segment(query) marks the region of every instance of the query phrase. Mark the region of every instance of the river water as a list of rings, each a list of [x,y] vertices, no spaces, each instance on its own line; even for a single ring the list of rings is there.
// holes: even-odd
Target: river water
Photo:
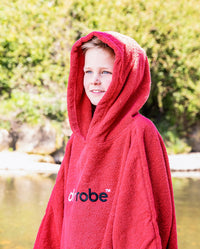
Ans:
[[[0,249],[32,249],[36,234],[40,223],[45,211],[46,205],[55,182],[55,175],[48,177],[33,175],[35,176],[11,177],[0,176]],[[176,208],[178,237],[179,249],[200,249],[200,244],[199,234],[200,232],[200,179],[188,178],[173,178],[173,182]]]

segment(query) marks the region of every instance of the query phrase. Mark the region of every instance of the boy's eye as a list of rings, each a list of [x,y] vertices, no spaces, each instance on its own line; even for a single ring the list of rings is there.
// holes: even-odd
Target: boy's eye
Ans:
[[[85,74],[91,74],[93,72],[91,70],[87,70],[86,69]]]
[[[108,71],[102,71],[102,74],[112,74],[112,72]]]

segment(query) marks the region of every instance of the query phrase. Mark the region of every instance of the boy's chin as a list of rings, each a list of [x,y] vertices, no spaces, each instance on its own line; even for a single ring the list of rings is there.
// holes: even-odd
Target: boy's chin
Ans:
[[[92,105],[97,106],[98,104],[101,100],[105,94],[105,92],[104,92],[100,94],[96,94],[86,93],[86,94]]]
[[[93,106],[97,106],[100,101],[102,98],[89,98],[90,101]]]
[[[90,100],[90,101],[93,106],[97,106],[101,99],[97,100]]]

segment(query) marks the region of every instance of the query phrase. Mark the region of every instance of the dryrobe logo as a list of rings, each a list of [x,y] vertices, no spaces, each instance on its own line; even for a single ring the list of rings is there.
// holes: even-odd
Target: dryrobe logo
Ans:
[[[68,200],[69,202],[74,201],[78,201],[87,202],[85,201],[98,202],[96,201],[106,202],[108,200],[108,196],[107,192],[111,192],[110,191],[110,189],[107,189],[105,190],[106,192],[102,192],[98,194],[99,193],[93,192],[92,192],[90,188],[89,188],[87,192],[76,192],[74,188],[72,193],[71,191],[68,197]]]

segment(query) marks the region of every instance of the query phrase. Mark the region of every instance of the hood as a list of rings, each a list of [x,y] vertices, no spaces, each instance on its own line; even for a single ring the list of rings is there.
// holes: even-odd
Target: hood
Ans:
[[[95,31],[78,40],[73,46],[71,52],[70,72],[69,76],[67,96],[68,114],[72,131],[77,135],[81,136],[85,139],[93,137],[103,137],[105,138],[118,127],[118,133],[119,131],[119,127],[125,127],[123,124],[127,123],[135,114],[137,114],[146,101],[149,95],[151,82],[149,66],[146,54],[142,48],[138,45],[136,41],[131,38],[116,32],[99,32]],[[115,59],[112,78],[112,81],[107,91],[97,106],[93,116],[91,104],[85,93],[83,85],[84,71],[83,73],[84,61],[84,55],[80,46],[85,42],[91,40],[93,36],[97,37],[113,49],[115,53]]]

